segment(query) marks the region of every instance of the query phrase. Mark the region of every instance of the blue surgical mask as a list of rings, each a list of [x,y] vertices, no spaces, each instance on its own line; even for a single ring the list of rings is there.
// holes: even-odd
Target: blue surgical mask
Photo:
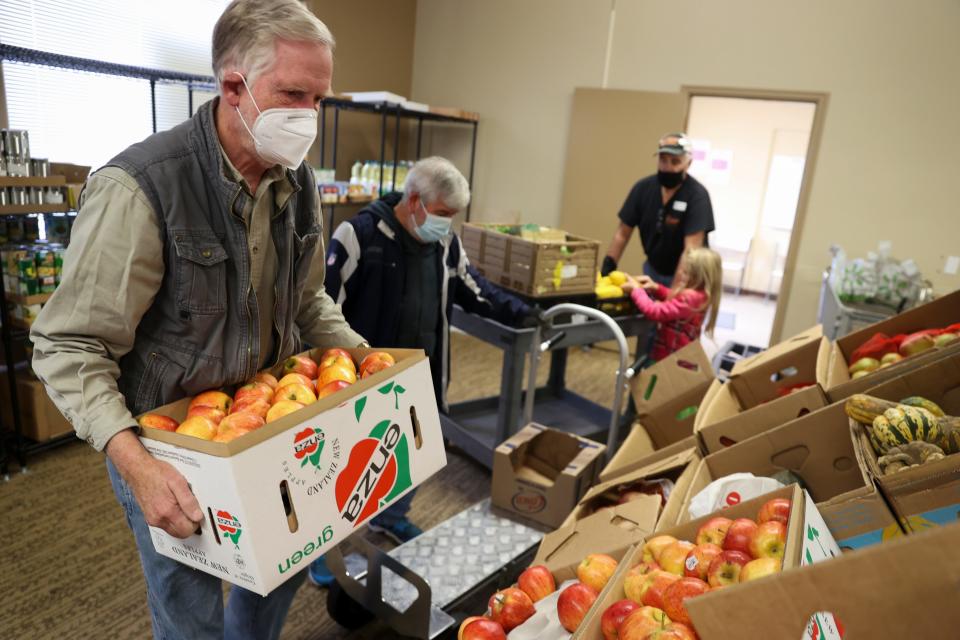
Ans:
[[[425,243],[435,242],[439,242],[450,233],[452,222],[452,218],[448,218],[430,213],[421,200],[420,205],[423,209],[426,215],[426,219],[423,225],[417,225],[414,218],[415,231],[416,235]]]

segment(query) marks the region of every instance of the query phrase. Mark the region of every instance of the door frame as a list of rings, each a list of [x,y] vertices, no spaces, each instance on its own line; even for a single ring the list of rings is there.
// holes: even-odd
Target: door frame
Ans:
[[[789,293],[793,282],[799,244],[806,221],[806,212],[815,171],[816,160],[818,156],[829,98],[829,94],[825,92],[774,90],[683,85],[680,90],[687,106],[684,118],[684,130],[688,129],[691,100],[695,97],[715,97],[804,102],[815,104],[815,109],[794,222],[784,266],[784,272],[777,300],[777,304],[770,337],[770,344],[776,344],[783,339],[782,333],[785,320],[787,293]]]

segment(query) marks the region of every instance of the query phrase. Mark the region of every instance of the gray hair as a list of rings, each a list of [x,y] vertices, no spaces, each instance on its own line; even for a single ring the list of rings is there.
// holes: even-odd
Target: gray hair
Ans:
[[[299,0],[234,0],[219,18],[214,28],[212,48],[212,63],[214,74],[219,84],[223,79],[223,73],[229,67],[234,67],[244,72],[247,82],[252,85],[256,76],[274,63],[276,40],[305,41],[323,44],[333,52],[335,41],[328,27],[320,20]]]
[[[467,180],[455,166],[447,159],[436,156],[418,160],[409,171],[405,183],[403,201],[407,202],[411,194],[418,194],[425,204],[441,202],[446,206],[456,211],[465,209],[470,200],[470,189]]]

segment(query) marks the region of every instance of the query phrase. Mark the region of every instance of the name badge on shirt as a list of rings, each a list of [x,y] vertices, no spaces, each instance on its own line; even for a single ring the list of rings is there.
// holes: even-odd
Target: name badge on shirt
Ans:
[[[687,202],[683,201],[674,201],[673,205],[673,209],[677,211],[684,212],[687,208]]]

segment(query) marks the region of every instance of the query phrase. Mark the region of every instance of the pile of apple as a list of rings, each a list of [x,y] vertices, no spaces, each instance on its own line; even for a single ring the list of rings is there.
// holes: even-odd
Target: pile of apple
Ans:
[[[759,511],[756,521],[745,518],[733,520],[720,516],[709,519],[698,530],[695,544],[666,535],[652,537],[643,545],[641,562],[630,569],[625,578],[623,587],[626,598],[609,606],[601,616],[601,628],[605,639],[619,638],[623,640],[671,639],[684,640],[696,638],[685,604],[686,600],[717,589],[778,573],[782,567],[791,500],[777,497],[765,503]]]
[[[370,353],[357,365],[348,351],[337,347],[324,351],[318,363],[307,354],[293,355],[284,362],[282,376],[279,380],[269,372],[261,371],[251,380],[237,389],[233,397],[220,390],[205,391],[193,398],[189,404],[186,419],[181,423],[167,416],[154,413],[145,414],[138,420],[141,426],[169,431],[217,442],[229,442],[266,424],[298,410],[395,364],[395,360],[389,353],[378,351]]]
[[[528,568],[518,576],[517,586],[498,591],[489,599],[487,616],[476,616],[468,618],[462,623],[458,635],[458,640],[497,640],[506,638],[506,634],[529,619],[535,612],[534,603],[557,591],[555,577],[545,565],[536,565]],[[590,554],[583,559],[576,569],[578,581],[566,587],[559,595],[556,606],[560,624],[571,633],[576,630],[617,568],[618,561],[607,554]]]

